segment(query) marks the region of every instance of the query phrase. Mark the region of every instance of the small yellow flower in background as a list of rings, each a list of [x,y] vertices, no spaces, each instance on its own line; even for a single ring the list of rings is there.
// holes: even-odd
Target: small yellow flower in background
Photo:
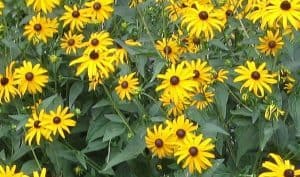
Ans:
[[[15,79],[15,72],[13,71],[13,67],[15,63],[16,62],[12,62],[6,67],[5,72],[5,74],[4,75],[0,74],[0,103],[6,102],[7,103],[17,95],[20,95],[20,93],[18,89],[16,88],[17,86],[17,82]]]
[[[35,102],[37,103],[35,103],[31,106],[26,107],[31,110],[32,114],[34,113],[38,113],[38,109],[41,103],[42,103],[42,99],[40,99]]]
[[[121,46],[121,45],[116,42],[115,43],[116,47],[114,55],[116,64],[118,66],[119,64],[123,64],[128,62],[128,53],[126,49]]]
[[[283,86],[283,90],[288,94],[292,92],[296,83],[296,79],[294,78],[289,70],[285,68],[281,68],[283,69],[279,70],[278,79],[282,85]]]
[[[285,111],[281,110],[278,106],[273,103],[272,103],[268,105],[265,111],[265,117],[267,120],[271,120],[273,118],[277,120],[278,120],[279,117],[284,115],[285,113]]]
[[[95,76],[91,78],[89,78],[89,91],[93,91],[91,90],[95,91],[97,86],[103,83],[103,82],[102,78],[98,75]]]
[[[128,4],[130,8],[133,8],[137,6],[138,4],[143,2],[145,0],[130,0],[129,4]]]
[[[37,171],[34,171],[33,173],[33,177],[46,177],[46,168],[42,168],[40,175]]]
[[[0,2],[0,15],[2,15],[2,10],[3,10],[5,6],[3,2],[1,0]]]
[[[212,82],[219,81],[217,82],[224,83],[226,79],[227,80],[228,80],[228,76],[227,76],[229,72],[230,71],[228,71],[224,69],[220,69],[219,71],[214,73],[213,79]]]
[[[208,86],[206,85],[204,86],[199,86],[193,93],[191,100],[191,105],[193,105],[200,110],[202,110],[209,106],[210,104],[214,102],[214,98],[215,94],[211,91],[210,91]]]
[[[65,5],[64,7],[66,11],[60,19],[61,20],[64,22],[63,25],[63,27],[66,27],[68,25],[70,26],[70,30],[73,31],[75,31],[75,29],[78,31],[82,31],[82,30],[87,22],[88,23],[90,19],[88,17],[87,11],[83,9],[78,9],[77,5],[73,5],[73,8],[69,6]]]
[[[257,47],[261,52],[267,54],[265,55],[270,55],[275,56],[279,50],[283,47],[284,43],[282,40],[282,38],[279,33],[279,30],[277,30],[276,33],[274,33],[271,31],[267,31],[267,35],[262,38],[260,36],[259,40],[261,44],[258,46]]]
[[[176,117],[177,116],[182,115],[184,110],[187,108],[190,103],[188,99],[186,98],[180,98],[180,99],[175,101],[173,97],[168,93],[163,93],[160,97],[159,99],[162,103],[163,106],[167,108],[167,113],[168,115],[172,115]]]
[[[257,97],[263,97],[265,94],[265,89],[270,93],[272,93],[272,89],[270,85],[278,83],[276,79],[273,79],[278,75],[270,73],[266,68],[265,70],[266,64],[267,63],[264,63],[260,64],[257,68],[255,62],[251,61],[246,61],[247,67],[243,66],[238,66],[235,70],[235,72],[239,74],[234,80],[234,82],[239,82],[244,81],[244,84],[242,85],[240,90],[242,91],[243,88],[249,88],[250,93],[252,90]]]
[[[139,83],[138,79],[133,76],[137,73],[132,73],[124,76],[122,76],[120,77],[118,83],[119,84],[115,89],[117,93],[121,100],[125,100],[126,99],[130,100],[132,99],[131,95],[135,95],[137,92]]]
[[[181,41],[182,45],[181,43],[181,49],[182,53],[187,53],[187,52],[191,53],[195,53],[200,52],[198,51],[202,48],[201,43],[201,39],[199,37],[191,36],[186,36],[188,37],[184,37]]]
[[[48,39],[53,37],[54,34],[58,32],[58,23],[56,19],[52,19],[45,17],[41,17],[40,13],[35,16],[32,17],[32,18],[26,26],[25,26],[23,35],[27,37],[29,41],[33,41],[33,44],[36,44],[40,42],[41,41],[45,43],[47,43],[47,41]]]
[[[193,79],[199,83],[201,85],[205,85],[211,82],[212,74],[212,68],[207,62],[200,59],[196,59],[198,60],[194,60],[185,62],[187,67],[188,68],[193,71],[194,77],[193,75]]]
[[[84,37],[82,34],[77,35],[72,33],[70,30],[68,33],[64,33],[64,37],[62,38],[61,39],[61,45],[60,45],[62,49],[65,49],[66,53],[67,54],[71,54],[72,51],[75,55],[77,53],[77,49],[79,49],[83,47],[84,45],[82,41],[83,41]]]
[[[126,45],[136,47],[141,47],[142,45],[140,42],[132,39],[127,39],[125,42]]]
[[[16,170],[16,165],[11,166],[13,167],[8,166],[4,166],[0,165],[0,177],[29,177],[21,172],[17,173]]]
[[[96,23],[102,23],[110,17],[111,17],[112,14],[114,10],[113,7],[114,0],[93,0],[85,3],[86,9],[87,12],[89,17]]]
[[[203,170],[204,170],[212,166],[212,164],[209,160],[215,158],[215,155],[211,152],[214,148],[215,146],[211,143],[212,139],[209,138],[205,139],[202,134],[196,136],[192,134],[188,134],[187,136],[179,146],[179,147],[174,154],[177,158],[177,164],[178,164],[183,161],[182,168],[184,168],[188,167],[189,172],[192,173],[195,171],[197,171],[201,174]]]
[[[47,129],[51,130],[54,136],[58,132],[61,137],[64,138],[65,138],[65,136],[64,131],[70,134],[70,132],[69,127],[73,127],[76,125],[76,121],[71,118],[75,116],[74,115],[73,113],[68,113],[69,109],[68,107],[64,107],[64,109],[61,105],[57,107],[56,111],[50,111],[50,113],[46,115],[45,114],[45,119],[41,124],[47,127]]]
[[[155,46],[156,48],[166,60],[170,61],[173,65],[174,64],[178,61],[181,54],[180,45],[179,47],[178,41],[172,38],[164,38],[160,41],[161,40],[157,41]]]
[[[16,69],[15,73],[16,73],[15,77],[18,84],[18,87],[22,95],[24,95],[27,90],[30,94],[42,93],[43,91],[43,87],[45,87],[48,82],[49,77],[48,77],[47,73],[48,71],[40,66],[40,64],[33,65],[30,61],[23,61],[23,66],[20,67]]]
[[[270,161],[267,161],[263,162],[262,167],[266,168],[267,170],[259,175],[258,177],[295,177],[299,175],[300,175],[300,170],[295,170],[295,166],[289,162],[291,161],[282,159],[279,155],[272,153],[269,154],[269,156],[274,160]]]
[[[110,33],[106,31],[99,31],[101,32],[96,32],[91,34],[88,42],[85,43],[85,44],[87,47],[85,51],[94,51],[92,50],[99,51],[106,51],[109,47],[113,45],[113,40],[110,36]]]
[[[47,129],[46,125],[44,124],[45,118],[46,115],[45,110],[41,110],[39,113],[35,112],[33,112],[32,116],[29,118],[25,126],[27,129],[25,137],[25,142],[26,142],[30,145],[32,144],[32,140],[35,138],[37,145],[40,145],[41,138],[45,138],[47,140],[52,141],[51,132],[51,130]]]
[[[168,128],[163,128],[163,125],[161,124],[159,125],[154,125],[152,129],[152,130],[149,128],[147,128],[147,134],[145,138],[147,148],[152,152],[154,156],[156,156],[161,159],[172,155],[173,154],[174,142],[172,135],[172,131]]]
[[[59,60],[59,57],[57,55],[53,54],[48,56],[50,57],[49,58],[50,62],[54,64],[55,63]]]
[[[61,0],[26,0],[26,5],[29,6],[33,6],[33,9],[38,12],[41,11],[45,12],[43,13],[48,13],[52,12],[55,7],[59,5]]]

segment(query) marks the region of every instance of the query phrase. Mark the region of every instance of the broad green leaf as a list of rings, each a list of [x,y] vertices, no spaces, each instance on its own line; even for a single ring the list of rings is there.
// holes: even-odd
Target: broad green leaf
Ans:
[[[42,101],[38,108],[39,110],[46,109],[55,101],[53,100],[59,96],[56,94],[53,95],[47,98]]]
[[[115,138],[115,137],[120,135],[125,132],[126,129],[124,125],[123,124],[115,123],[109,123],[106,128],[105,131],[103,138],[103,141],[107,141],[112,139]]]
[[[288,111],[292,118],[294,122],[294,125],[296,129],[296,136],[299,137],[300,137],[300,108],[299,110],[300,104],[300,96],[298,95],[292,95],[289,97],[288,104]]]
[[[218,39],[213,39],[209,41],[209,43],[221,49],[225,50],[229,50],[227,46],[221,41]]]
[[[30,160],[24,163],[23,164],[21,168],[21,171],[25,173],[26,174],[30,174],[34,171],[39,171],[39,168],[36,161],[34,160]]]
[[[110,105],[110,102],[108,100],[104,99],[103,99],[98,102],[92,107],[93,109],[102,107]]]
[[[216,104],[218,111],[218,112],[222,118],[223,119],[227,118],[226,117],[226,110],[227,104],[229,93],[227,88],[222,84],[218,84],[216,85],[215,96]]]
[[[108,146],[107,142],[103,142],[102,140],[94,140],[96,141],[88,142],[88,144],[85,148],[80,151],[83,153],[87,153],[97,151],[103,149]]]
[[[84,83],[81,81],[77,81],[73,83],[70,89],[69,94],[69,107],[73,107],[71,106],[73,105],[75,101],[82,92],[84,87]]]
[[[79,151],[78,150],[75,154],[76,157],[80,164],[87,170],[87,166],[85,157],[83,153]]]

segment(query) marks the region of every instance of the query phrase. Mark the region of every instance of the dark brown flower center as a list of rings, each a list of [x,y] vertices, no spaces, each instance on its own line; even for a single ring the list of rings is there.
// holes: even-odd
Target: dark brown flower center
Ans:
[[[282,1],[280,5],[280,7],[282,10],[286,10],[286,11],[290,9],[291,7],[291,5],[289,1],[285,0],[286,1]]]
[[[294,177],[294,170],[288,169],[284,171],[284,177]]]
[[[42,28],[41,24],[35,24],[34,26],[34,30],[38,32],[42,30]]]
[[[155,145],[158,149],[159,148],[163,147],[163,143],[162,139],[156,139],[155,141]]]
[[[124,89],[128,88],[129,85],[127,81],[123,81],[121,84],[121,87]]]
[[[68,45],[71,46],[73,46],[75,44],[75,40],[73,39],[69,39],[68,41]]]
[[[269,48],[275,48],[276,46],[276,42],[272,40],[273,41],[269,41],[268,44]]]
[[[173,85],[178,85],[180,81],[180,80],[178,76],[172,76],[170,79],[170,83]]]
[[[99,40],[95,38],[91,40],[91,43],[93,46],[97,46],[99,44]]]
[[[251,75],[252,79],[257,80],[261,79],[260,78],[260,73],[257,71],[255,71],[251,73]]]
[[[233,11],[231,10],[227,10],[226,13],[227,18],[228,17],[233,15]]]
[[[37,121],[34,121],[34,128],[38,128],[37,129],[41,127],[40,125],[40,121],[39,120],[35,120]]]
[[[168,55],[172,53],[172,48],[170,46],[166,46],[163,51],[164,51],[165,54]]]
[[[9,80],[7,77],[3,77],[3,79],[2,77],[0,81],[2,86],[4,86],[8,84]]]
[[[197,9],[196,4],[194,2],[191,6],[191,8]]]
[[[27,72],[25,75],[25,79],[28,81],[32,81],[34,78],[34,74],[31,72]]]
[[[73,11],[72,14],[72,15],[74,18],[78,18],[80,16],[80,12],[76,10],[77,11]]]
[[[200,72],[198,70],[194,70],[193,72],[194,74],[193,78],[196,79],[200,77]]]
[[[185,130],[181,129],[178,129],[176,132],[177,137],[181,139],[185,137],[186,133]]]
[[[98,11],[99,10],[101,9],[101,4],[99,2],[95,2],[93,5],[94,10]]]
[[[95,51],[92,51],[90,54],[90,58],[94,60],[98,59],[99,58],[99,54]]]
[[[201,11],[198,16],[200,16],[198,17],[202,20],[207,20],[208,18],[208,13],[205,11]]]
[[[53,123],[55,124],[59,124],[61,122],[61,118],[57,116],[53,118]]]
[[[190,155],[194,157],[195,156],[197,156],[198,152],[198,151],[197,147],[193,147],[195,146],[191,147],[190,146],[189,151]]]
[[[200,39],[198,38],[193,38],[193,42],[195,45],[199,45],[200,43]]]

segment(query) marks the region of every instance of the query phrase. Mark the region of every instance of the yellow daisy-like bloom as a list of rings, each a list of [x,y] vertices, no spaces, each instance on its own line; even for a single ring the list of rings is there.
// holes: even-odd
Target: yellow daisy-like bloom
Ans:
[[[101,31],[101,32],[92,33],[90,37],[88,42],[86,44],[87,48],[86,51],[94,51],[92,50],[99,51],[104,51],[108,49],[108,47],[112,46],[113,44],[113,40],[110,36],[110,33],[105,31]]]
[[[202,110],[204,109],[212,103],[214,102],[214,98],[215,94],[212,91],[208,90],[208,86],[206,84],[205,86],[199,87],[196,89],[194,93],[191,101],[191,105],[193,105],[199,109]]]
[[[227,2],[227,3],[222,6],[221,9],[216,10],[216,13],[219,14],[218,17],[223,23],[223,25],[225,25],[227,21],[228,18],[230,17],[234,17],[234,16],[236,13],[236,7],[228,1]]]
[[[21,172],[17,173],[16,170],[16,165],[11,166],[13,167],[5,166],[1,166],[0,164],[0,177],[29,177]]]
[[[163,93],[159,99],[161,101],[163,106],[167,108],[167,113],[168,115],[172,115],[176,117],[177,116],[182,115],[184,110],[186,109],[187,105],[189,105],[189,102],[187,98],[180,98],[180,99],[175,101],[169,93]]]
[[[182,25],[186,25],[187,29],[191,36],[192,35],[193,35],[197,37],[203,37],[200,35],[204,35],[204,38],[206,38],[206,40],[213,38],[214,34],[214,30],[222,31],[223,23],[218,17],[218,14],[214,12],[214,8],[213,5],[201,5],[197,3],[195,3],[195,8],[191,8],[187,9],[183,15]]]
[[[2,15],[2,11],[4,8],[5,7],[3,2],[1,0],[0,2],[0,15]]]
[[[177,150],[174,155],[177,156],[177,161],[178,165],[181,161],[185,160],[182,166],[182,168],[184,168],[188,167],[190,173],[194,173],[192,172],[197,171],[202,174],[202,170],[204,170],[212,166],[212,164],[209,159],[215,158],[215,155],[209,151],[213,150],[215,146],[210,142],[212,141],[210,138],[204,139],[202,134],[201,134],[197,136],[190,134],[188,134],[181,144]]]
[[[111,16],[114,10],[112,6],[113,6],[114,0],[91,0],[93,1],[86,2],[85,5],[87,7],[86,10],[88,13],[90,18],[96,22],[98,23],[102,23]]]
[[[198,125],[194,125],[194,123],[192,122],[183,115],[181,115],[172,121],[168,120],[166,122],[167,125],[171,130],[175,138],[176,142],[178,142],[182,143],[184,139],[188,133],[193,133],[196,129],[197,131]]]
[[[279,30],[277,30],[275,34],[271,31],[267,31],[267,35],[262,38],[259,38],[259,40],[261,44],[258,46],[257,47],[261,52],[267,54],[265,55],[270,55],[275,56],[278,51],[279,50],[283,47],[284,43],[282,40],[282,38],[279,33]]]
[[[294,165],[291,164],[289,160],[285,160],[280,157],[279,155],[272,153],[269,154],[269,155],[274,161],[275,162],[268,161],[266,161],[261,165],[269,171],[261,173],[258,177],[295,177],[299,175],[300,175],[300,170],[295,170],[295,169]]]
[[[221,83],[224,83],[226,79],[227,81],[228,77],[229,76],[227,76],[229,72],[229,71],[222,69],[218,70],[220,71],[214,73],[213,80],[213,84],[216,80],[217,81]]]
[[[193,79],[199,83],[201,85],[205,85],[210,82],[211,82],[212,74],[212,67],[208,65],[209,64],[205,61],[200,60],[202,59],[196,59],[198,60],[193,60],[189,62],[186,62],[187,68],[189,68],[192,72],[193,70]]]
[[[23,35],[27,36],[28,40],[33,42],[35,44],[40,43],[38,42],[42,41],[45,43],[47,43],[48,38],[52,38],[55,33],[57,33],[58,23],[56,19],[52,19],[44,17],[40,17],[42,16],[40,14],[36,14],[38,15],[32,17],[32,18],[26,26],[25,26]]]
[[[264,15],[263,20],[267,22],[269,21],[271,24],[280,23],[282,24],[283,28],[283,29],[287,29],[289,23],[291,25],[296,29],[298,29],[299,25],[300,15],[300,0],[273,0],[269,2],[271,3],[266,7],[266,12]]]
[[[175,21],[179,19],[182,15],[183,14],[185,9],[187,9],[188,5],[189,5],[188,2],[181,1],[177,1],[175,2],[171,2],[168,6],[167,5],[165,9],[169,14],[169,19],[174,22]]]
[[[108,78],[111,72],[113,72],[115,68],[114,69],[113,62],[114,60],[112,55],[112,51],[110,50],[99,52],[94,50],[92,51],[85,51],[83,55],[83,56],[80,57],[74,60],[70,63],[70,66],[77,64],[79,64],[76,74],[78,76],[82,73],[87,70],[89,80],[96,76],[100,75],[103,78]]]
[[[161,53],[162,56],[173,64],[174,64],[179,60],[179,56],[181,55],[180,45],[179,47],[178,41],[172,38],[163,38],[162,41],[157,41],[155,46],[157,50]]]
[[[267,6],[269,5],[269,1],[271,0],[250,0],[252,1],[248,1],[248,3],[245,9],[246,17],[254,23],[258,21],[260,18],[262,21],[261,27],[262,25],[262,27],[267,24],[271,27],[275,24],[271,24],[270,22],[265,21],[265,17],[263,17],[267,10]]]
[[[89,78],[89,91],[95,90],[93,91],[95,91],[97,86],[103,83],[103,81],[101,77],[102,76],[97,75],[91,78]]]
[[[44,123],[45,119],[45,111],[43,110],[41,110],[39,114],[35,112],[31,115],[33,116],[29,118],[25,126],[25,127],[29,129],[26,132],[25,138],[25,142],[28,142],[29,145],[31,145],[33,139],[35,138],[37,145],[40,145],[40,142],[42,137],[46,139],[47,140],[52,141],[51,132],[46,126]]]
[[[66,11],[60,19],[60,20],[64,21],[63,26],[64,27],[68,25],[70,25],[71,32],[72,30],[73,32],[76,28],[78,31],[82,31],[82,28],[84,28],[84,25],[89,22],[90,18],[89,20],[87,12],[85,9],[78,9],[76,4],[75,6],[74,4],[73,8],[69,6],[65,5],[64,7]]]
[[[116,42],[115,41],[116,49],[114,55],[115,57],[116,65],[123,64],[123,63],[127,63],[128,61],[128,53],[126,49],[121,46],[121,45]]]
[[[26,5],[29,6],[33,6],[33,9],[36,11],[44,11],[42,12],[47,13],[52,12],[52,11],[55,7],[56,6],[60,4],[60,0],[26,0]]]
[[[283,116],[285,113],[286,112],[282,110],[277,106],[273,103],[269,104],[271,105],[268,105],[265,111],[265,119],[270,120],[271,120],[272,116],[273,117],[277,120],[278,120],[279,116]]]
[[[263,63],[257,67],[256,66],[255,62],[251,61],[247,61],[247,67],[243,66],[238,66],[235,70],[235,72],[239,73],[240,75],[235,78],[233,82],[239,82],[244,81],[246,82],[242,85],[241,90],[244,88],[249,88],[249,91],[253,91],[255,95],[259,97],[263,97],[265,93],[265,89],[270,93],[272,93],[272,89],[270,85],[271,84],[277,84],[277,80],[273,78],[276,77],[276,74],[270,74],[268,70],[266,68],[265,70],[266,64],[267,63]]]
[[[189,36],[184,38],[181,40],[183,46],[182,47],[182,53],[190,52],[191,53],[197,53],[201,48],[201,42],[200,38],[193,36]]]
[[[130,8],[133,8],[137,6],[138,4],[143,2],[143,0],[130,0],[129,4],[128,4]]]
[[[170,156],[173,154],[174,141],[172,135],[172,131],[168,128],[163,128],[163,125],[160,124],[159,126],[155,125],[154,124],[153,130],[152,132],[150,128],[147,128],[147,134],[145,138],[147,148],[156,156],[160,159]]]
[[[77,49],[79,49],[83,47],[84,45],[82,42],[84,38],[85,37],[81,34],[78,35],[74,34],[73,35],[71,31],[67,32],[69,33],[64,33],[64,36],[65,37],[61,38],[61,45],[60,45],[62,49],[65,49],[66,53],[67,54],[71,54],[73,52],[75,54],[77,53]]]
[[[46,177],[46,168],[42,168],[40,175],[37,171],[34,171],[33,173],[33,177]]]
[[[65,137],[64,131],[66,131],[69,135],[70,133],[69,127],[73,127],[76,125],[76,121],[71,118],[75,115],[72,113],[68,113],[69,109],[68,107],[63,108],[60,104],[60,106],[59,105],[54,113],[54,111],[50,111],[50,114],[49,114],[45,116],[45,120],[42,124],[43,126],[43,123],[46,127],[52,131],[53,135],[56,135],[57,131],[62,138],[66,138]]]
[[[289,94],[293,91],[294,87],[295,82],[294,84],[294,82],[287,82],[285,83],[284,84],[284,88],[283,88],[286,93]]]
[[[134,75],[137,73],[133,73],[123,76],[120,77],[118,83],[119,84],[115,89],[117,93],[121,100],[127,99],[130,100],[132,99],[131,95],[134,94],[132,95],[136,94],[136,93],[138,89],[139,82],[137,78],[134,78]]]
[[[6,70],[5,75],[0,74],[0,103],[7,102],[11,102],[9,101],[17,95],[20,95],[20,93],[18,89],[16,87],[17,83],[15,79],[15,72],[13,72],[13,67],[15,63],[16,62],[12,62],[8,67],[7,65],[5,72]]]
[[[17,84],[18,82],[18,87],[22,95],[24,95],[27,90],[30,94],[42,93],[42,89],[48,82],[49,76],[48,78],[47,71],[47,70],[41,67],[40,68],[40,64],[33,65],[30,61],[23,61],[23,66],[19,68],[16,69],[16,74],[15,76]]]

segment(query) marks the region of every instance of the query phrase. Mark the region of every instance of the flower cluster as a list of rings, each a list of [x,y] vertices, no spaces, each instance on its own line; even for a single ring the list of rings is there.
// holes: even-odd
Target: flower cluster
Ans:
[[[16,165],[10,166],[12,167],[8,166],[1,166],[0,164],[0,176],[7,177],[28,177],[30,176],[26,175],[22,172],[16,172],[16,167],[17,169]],[[31,177],[46,177],[46,168],[42,168],[40,173],[37,171],[33,171],[33,172]]]

